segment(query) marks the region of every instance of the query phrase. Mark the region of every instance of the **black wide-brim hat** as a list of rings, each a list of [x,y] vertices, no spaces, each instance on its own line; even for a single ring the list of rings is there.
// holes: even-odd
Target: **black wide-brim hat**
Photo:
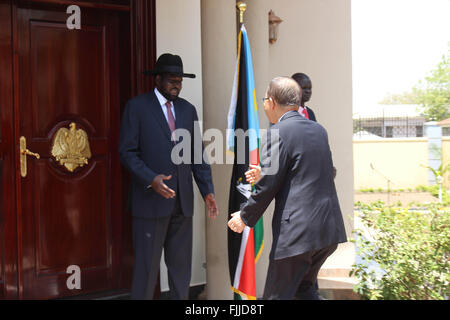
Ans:
[[[183,65],[181,57],[177,55],[173,55],[168,53],[164,53],[158,58],[154,70],[149,70],[143,71],[144,75],[155,75],[159,74],[168,73],[175,74],[183,77],[194,78],[196,77],[195,74],[184,73],[183,69]]]

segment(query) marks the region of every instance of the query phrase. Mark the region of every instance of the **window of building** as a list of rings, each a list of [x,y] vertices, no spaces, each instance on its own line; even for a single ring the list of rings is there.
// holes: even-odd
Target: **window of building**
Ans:
[[[386,126],[386,137],[388,138],[392,138],[393,136],[393,126]]]
[[[442,130],[442,135],[445,136],[450,136],[450,127],[443,127]]]
[[[423,126],[416,126],[416,137],[423,137]]]

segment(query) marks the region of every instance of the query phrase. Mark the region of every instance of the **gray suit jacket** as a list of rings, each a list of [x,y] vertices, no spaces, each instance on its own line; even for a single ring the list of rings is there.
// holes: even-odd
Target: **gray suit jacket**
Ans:
[[[343,220],[338,200],[332,172],[333,164],[326,130],[318,123],[305,119],[298,112],[292,111],[285,114],[281,121],[271,127],[270,131],[279,130],[279,139],[276,143],[279,148],[279,170],[273,175],[266,175],[265,159],[272,146],[270,140],[262,151],[262,178],[255,186],[255,191],[241,210],[241,217],[246,225],[253,227],[275,197],[275,207],[272,224],[273,243],[270,259],[281,259],[320,249],[330,245],[347,241]]]
[[[201,161],[194,161],[194,151],[200,152],[194,149],[194,134],[201,139],[201,134],[197,123],[198,119],[195,107],[187,101],[181,98],[174,101],[177,129],[185,129],[190,135],[191,159],[186,163],[176,164],[172,162],[171,154],[174,146],[168,124],[155,93],[151,92],[136,97],[128,102],[122,116],[119,146],[119,153],[121,162],[131,174],[132,179],[131,186],[131,209],[133,216],[143,218],[168,217],[171,213],[175,204],[175,199],[166,199],[148,187],[158,174],[172,175],[172,179],[163,182],[175,191],[180,199],[183,215],[188,217],[193,215],[193,176],[203,197],[210,193],[214,193],[210,166],[200,156]]]

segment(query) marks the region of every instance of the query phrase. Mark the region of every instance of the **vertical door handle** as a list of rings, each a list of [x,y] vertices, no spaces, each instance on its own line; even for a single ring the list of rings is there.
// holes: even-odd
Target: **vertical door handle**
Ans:
[[[40,155],[38,153],[34,153],[27,149],[26,140],[26,138],[22,136],[21,138],[20,136],[20,165],[21,175],[24,179],[27,175],[27,156],[33,156],[37,158],[38,159],[40,159]]]

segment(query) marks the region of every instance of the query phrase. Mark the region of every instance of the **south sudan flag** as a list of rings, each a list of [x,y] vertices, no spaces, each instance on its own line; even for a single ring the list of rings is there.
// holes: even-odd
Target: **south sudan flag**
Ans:
[[[260,138],[258,114],[253,73],[252,58],[246,30],[242,24],[238,42],[238,55],[232,95],[228,117],[227,153],[234,155],[234,162],[230,187],[229,204],[229,219],[231,214],[240,210],[241,206],[245,203],[254,186],[250,185],[246,180],[245,173],[249,168],[249,164],[259,165],[259,150]],[[262,217],[254,228],[246,227],[243,233],[239,234],[228,229],[228,251],[231,285],[235,299],[243,299],[256,300],[255,265],[262,251],[263,245],[263,222]],[[245,139],[239,139],[238,131],[245,132]]]

